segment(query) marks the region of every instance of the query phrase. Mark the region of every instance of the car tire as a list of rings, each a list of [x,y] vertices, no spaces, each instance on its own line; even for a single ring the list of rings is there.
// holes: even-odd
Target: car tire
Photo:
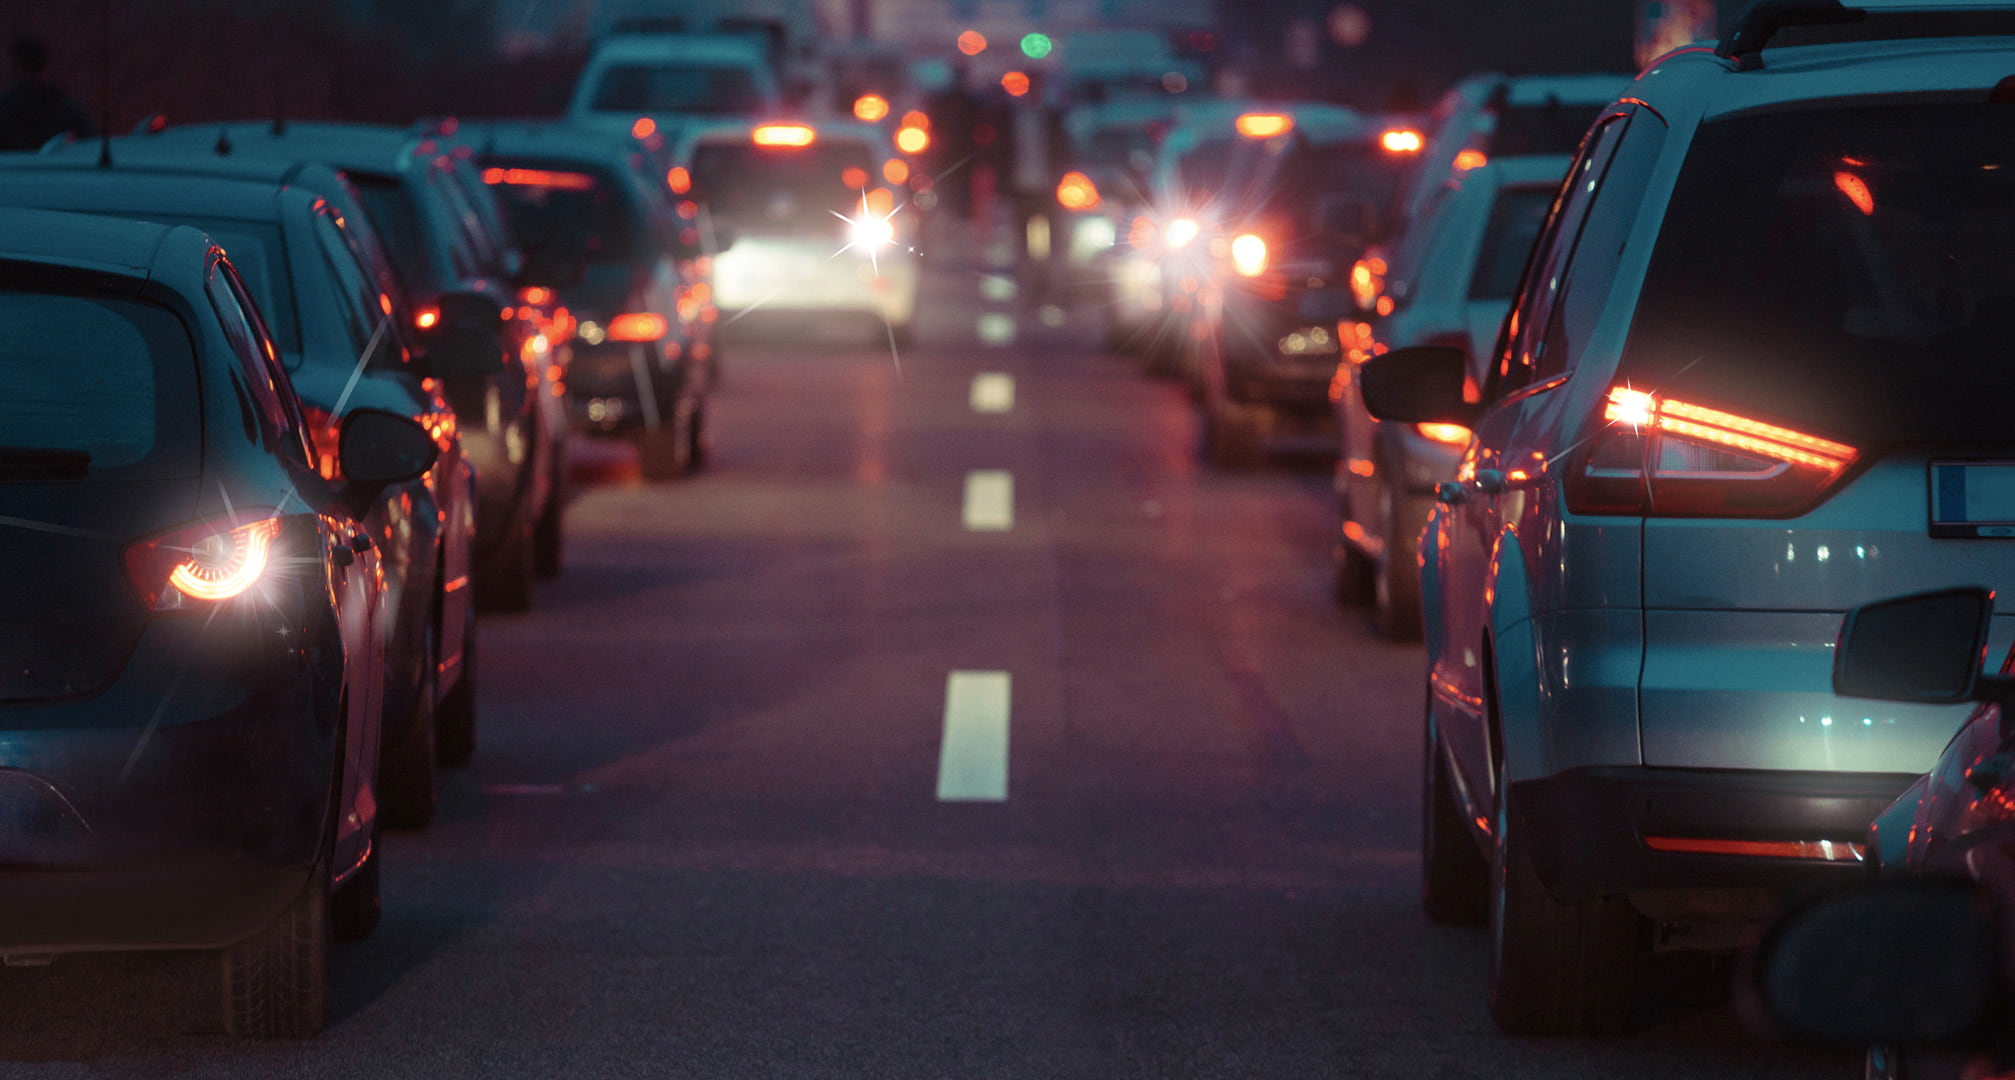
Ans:
[[[1417,641],[1422,635],[1422,615],[1418,558],[1419,531],[1411,525],[1422,512],[1425,500],[1399,497],[1389,486],[1382,486],[1380,499],[1385,529],[1384,557],[1377,562],[1374,580],[1374,625],[1380,636],[1399,641]]]
[[[248,1039],[306,1039],[319,1033],[327,1024],[330,1002],[330,953],[332,940],[329,876],[326,866],[318,860],[300,894],[280,915],[253,935],[221,951],[222,1017],[227,1034]]]
[[[353,941],[368,938],[375,930],[381,919],[382,911],[380,886],[382,858],[375,826],[366,860],[348,880],[335,887],[330,898],[330,920],[333,939],[341,941]]]
[[[1529,842],[1511,815],[1499,812],[1492,868],[1489,919],[1490,938],[1488,983],[1491,1017],[1506,1034],[1529,1037],[1614,1035],[1628,1028],[1648,924],[1623,895],[1612,894],[1570,904],[1553,897],[1539,878],[1527,848]]]
[[[515,528],[490,565],[489,572],[480,584],[479,595],[486,609],[503,613],[523,613],[532,607],[536,571],[535,548],[531,528]]]
[[[563,570],[565,497],[564,482],[565,467],[556,465],[547,503],[535,525],[532,542],[535,575],[542,579],[557,578]]]
[[[637,443],[642,476],[648,481],[662,482],[676,479],[686,474],[690,467],[690,437],[684,426],[675,422],[641,432]]]
[[[389,827],[400,829],[421,829],[430,824],[435,816],[439,797],[436,692],[434,676],[430,675],[425,682],[411,720],[399,740],[381,755],[378,789],[380,819]],[[428,649],[430,656],[438,654],[436,649]],[[429,663],[431,669],[438,670],[437,664]]]
[[[1377,566],[1355,546],[1345,541],[1339,541],[1334,557],[1332,590],[1333,600],[1342,608],[1359,608],[1371,602],[1375,596],[1373,579]]]
[[[1429,920],[1437,925],[1470,927],[1485,925],[1490,917],[1490,864],[1467,826],[1458,794],[1449,774],[1449,766],[1433,728],[1429,724],[1425,744],[1421,900]]]
[[[471,618],[465,631],[461,676],[455,687],[442,699],[436,714],[436,748],[438,764],[444,767],[457,767],[467,764],[472,758],[477,747],[477,623]]]
[[[710,447],[707,426],[707,404],[703,401],[695,405],[687,424],[687,467],[689,472],[696,472],[705,468],[708,463]]]

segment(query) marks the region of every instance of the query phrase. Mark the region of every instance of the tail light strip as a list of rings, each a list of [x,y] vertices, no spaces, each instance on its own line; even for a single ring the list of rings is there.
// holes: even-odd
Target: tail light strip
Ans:
[[[1776,841],[1757,841],[1655,836],[1643,838],[1645,846],[1653,850],[1678,853],[1786,858],[1814,861],[1859,863],[1865,860],[1865,849],[1862,843],[1824,840]]]

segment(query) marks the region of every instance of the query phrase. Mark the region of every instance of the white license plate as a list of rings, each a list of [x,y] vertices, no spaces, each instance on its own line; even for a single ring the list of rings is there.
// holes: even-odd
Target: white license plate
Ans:
[[[2015,461],[1933,461],[1929,467],[1929,507],[1931,536],[1950,538],[2015,538]]]

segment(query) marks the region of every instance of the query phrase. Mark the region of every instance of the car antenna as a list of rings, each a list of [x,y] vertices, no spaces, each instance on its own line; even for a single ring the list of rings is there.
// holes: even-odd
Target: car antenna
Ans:
[[[234,146],[229,136],[228,129],[220,128],[217,140],[213,146],[213,151],[219,156],[228,156],[233,152]]]
[[[275,110],[271,133],[275,137],[285,136],[287,129],[287,122],[285,112],[285,90],[284,86],[276,91]]]
[[[112,94],[111,57],[112,0],[104,0],[101,9],[101,142],[97,167],[108,169],[113,165],[111,150],[111,100]]]

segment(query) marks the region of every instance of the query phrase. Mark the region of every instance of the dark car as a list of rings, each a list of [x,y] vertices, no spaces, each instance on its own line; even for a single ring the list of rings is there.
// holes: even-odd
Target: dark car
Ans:
[[[1337,345],[1327,337],[1336,323],[1304,311],[1304,299],[1338,288],[1376,230],[1376,209],[1390,198],[1405,162],[1418,148],[1418,136],[1340,106],[1299,105],[1293,108],[1243,114],[1234,122],[1242,138],[1234,145],[1214,207],[1218,227],[1208,234],[1215,269],[1200,294],[1197,368],[1208,456],[1216,463],[1237,468],[1258,463],[1272,434],[1296,429],[1327,433],[1333,422],[1328,394],[1337,359]]]
[[[458,136],[477,147],[482,180],[496,193],[530,265],[560,283],[555,291],[575,323],[567,372],[573,422],[588,431],[632,434],[638,441],[643,474],[650,479],[672,478],[704,462],[706,403],[716,364],[715,320],[704,240],[694,222],[682,221],[661,173],[630,138],[540,123],[463,124]]]
[[[326,167],[195,158],[149,165],[66,165],[36,155],[0,167],[0,205],[111,215],[199,227],[226,248],[266,320],[306,412],[326,473],[337,481],[336,441],[342,418],[358,407],[396,411],[431,431],[440,459],[424,476],[385,489],[363,518],[382,555],[389,625],[383,782],[379,793],[388,825],[419,826],[430,821],[436,800],[436,761],[463,762],[474,747],[473,607],[468,586],[475,511],[474,474],[462,455],[456,417],[437,387],[487,377],[484,372],[452,372],[412,347],[378,242],[347,184]]]
[[[351,182],[387,252],[421,329],[458,321],[495,330],[506,355],[504,369],[488,379],[444,386],[478,482],[476,585],[480,602],[503,611],[528,609],[535,576],[559,572],[564,508],[564,410],[551,391],[561,381],[535,319],[520,313],[515,288],[533,282],[513,280],[508,244],[488,230],[455,171],[468,168],[440,139],[386,127],[334,124],[247,124],[177,126],[112,142],[115,160],[168,153],[325,164]],[[90,147],[74,147],[64,153],[96,152]]]
[[[0,209],[0,316],[17,331],[0,340],[0,536],[13,570],[0,578],[0,720],[8,750],[0,784],[10,823],[0,841],[0,958],[13,965],[71,952],[137,949],[217,949],[225,1027],[243,1036],[307,1036],[322,1027],[328,1012],[328,938],[369,933],[378,916],[374,789],[383,684],[381,562],[355,511],[434,464],[434,440],[412,420],[375,410],[353,411],[340,432],[341,484],[325,480],[287,372],[245,286],[219,247],[197,229],[88,216]]]
[[[1843,695],[1880,701],[1941,704],[1979,702],[1932,768],[1877,817],[1857,852],[1880,883],[1796,912],[1766,938],[1746,989],[1747,1005],[1778,1033],[1816,1042],[1868,1048],[1865,1075],[1872,1080],[1941,1080],[2004,1075],[2015,1065],[2015,1044],[2008,1039],[2010,972],[2005,966],[2005,928],[2015,914],[2015,722],[2008,719],[2015,700],[2015,649],[2002,658],[1997,677],[1980,670],[1993,622],[1994,594],[1986,589],[1962,587],[1867,604],[1850,613],[1834,653],[1834,686]],[[1871,721],[1888,710],[1870,703]]]

